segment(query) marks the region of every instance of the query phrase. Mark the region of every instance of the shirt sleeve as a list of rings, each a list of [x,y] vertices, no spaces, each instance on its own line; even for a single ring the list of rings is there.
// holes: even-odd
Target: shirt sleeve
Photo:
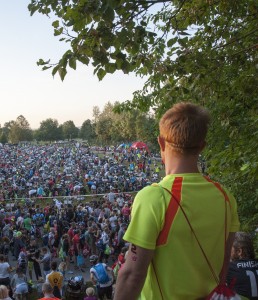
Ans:
[[[127,230],[124,236],[124,240],[146,249],[154,250],[156,246],[156,241],[159,234],[162,228],[164,223],[164,219],[166,208],[166,202],[163,194],[161,189],[157,186],[148,186],[140,191],[136,196],[133,204],[131,217],[131,221]]]

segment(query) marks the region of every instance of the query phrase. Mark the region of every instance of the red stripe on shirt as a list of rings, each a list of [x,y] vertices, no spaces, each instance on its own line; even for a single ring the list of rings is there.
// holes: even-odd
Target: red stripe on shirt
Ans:
[[[221,185],[217,182],[212,181],[211,179],[206,176],[203,177],[209,182],[213,183],[221,192],[223,194],[226,201],[227,202],[228,202],[231,207],[230,203],[229,198],[226,192],[222,189]]]
[[[164,224],[163,228],[159,234],[156,244],[158,246],[166,244],[168,236],[171,226],[179,207],[177,203],[173,198],[171,195],[171,198],[168,207],[166,211]],[[171,190],[172,195],[177,198],[180,203],[181,200],[181,195],[182,187],[183,177],[176,177],[173,183]]]

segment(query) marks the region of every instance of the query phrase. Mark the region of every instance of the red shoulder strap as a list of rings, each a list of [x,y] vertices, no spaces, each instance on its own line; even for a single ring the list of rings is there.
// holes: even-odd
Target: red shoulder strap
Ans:
[[[170,201],[167,209],[165,215],[164,225],[157,239],[156,244],[158,246],[166,244],[169,232],[172,225],[174,219],[179,207],[177,203],[173,200],[173,195],[177,198],[180,203],[181,199],[181,195],[183,178],[181,177],[176,177],[173,183],[171,190],[171,192],[169,191],[171,195]]]

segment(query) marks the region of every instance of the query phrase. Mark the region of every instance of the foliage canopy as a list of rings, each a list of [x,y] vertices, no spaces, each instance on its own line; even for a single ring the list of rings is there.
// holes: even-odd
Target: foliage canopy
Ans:
[[[69,44],[70,48],[55,65],[41,59],[37,62],[45,69],[52,68],[52,75],[58,72],[63,81],[68,67],[75,69],[78,61],[86,65],[91,63],[99,79],[103,79],[106,74],[121,70],[125,73],[134,72],[140,76],[146,76],[146,82],[142,91],[135,91],[133,99],[117,107],[117,111],[134,108],[147,112],[151,107],[158,117],[175,102],[185,100],[199,103],[209,108],[213,117],[212,128],[205,155],[210,164],[209,173],[230,187],[238,200],[241,218],[244,224],[258,224],[257,204],[258,192],[258,176],[257,145],[258,137],[257,100],[258,22],[258,0],[239,1],[235,0],[121,0],[31,0],[29,7],[31,14],[37,12],[47,15],[55,15],[56,19],[53,23],[54,35],[59,36],[60,40]]]

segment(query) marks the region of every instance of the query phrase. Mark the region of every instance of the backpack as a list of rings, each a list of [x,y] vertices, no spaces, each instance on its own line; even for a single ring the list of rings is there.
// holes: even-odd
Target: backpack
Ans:
[[[44,222],[44,215],[42,214],[36,214],[35,217],[35,224],[38,226],[42,226]]]
[[[105,244],[104,246],[103,239],[100,238],[97,242],[96,245],[98,249],[98,250],[103,252],[105,250],[106,246]]]
[[[105,268],[102,263],[100,263],[98,264],[93,267],[95,270],[97,274],[97,277],[98,283],[103,284],[104,284],[110,281],[110,279]]]
[[[19,262],[19,268],[23,269],[21,270],[26,270],[27,263],[25,258],[22,258]]]
[[[76,277],[72,277],[68,280],[68,284],[67,286],[73,291],[80,291],[82,288],[84,281],[83,282],[83,277],[81,276],[74,276]]]

